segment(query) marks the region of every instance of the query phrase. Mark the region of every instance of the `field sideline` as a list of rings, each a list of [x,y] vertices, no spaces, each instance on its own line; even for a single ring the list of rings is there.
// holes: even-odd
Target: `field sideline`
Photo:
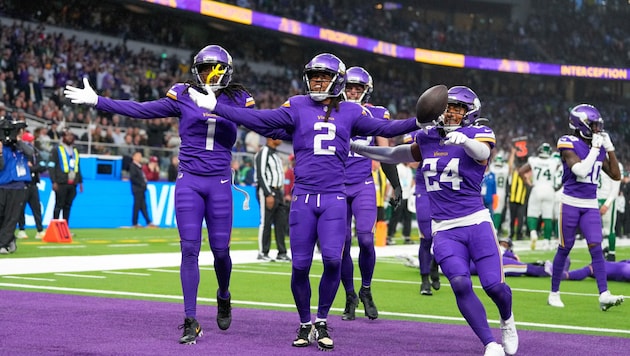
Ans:
[[[151,300],[181,303],[181,290],[179,284],[179,252],[140,252],[145,251],[179,251],[177,239],[173,232],[121,229],[106,232],[110,241],[98,235],[88,238],[89,232],[82,230],[72,244],[50,244],[20,240],[23,255],[39,255],[39,257],[20,257],[20,252],[0,260],[0,288],[11,290],[143,300]],[[561,290],[567,308],[561,309],[547,307],[546,301],[549,285],[549,278],[511,277],[507,279],[513,291],[517,327],[525,329],[630,338],[630,330],[625,326],[628,313],[626,304],[605,313],[595,308],[596,288],[593,281],[564,281]],[[420,321],[461,325],[465,323],[455,305],[453,295],[446,281],[442,277],[442,290],[434,292],[434,297],[418,296],[419,278],[417,270],[403,266],[405,256],[417,256],[418,244],[376,247],[378,260],[373,282],[375,298],[382,318]],[[275,310],[296,311],[288,284],[290,280],[290,263],[268,263],[257,261],[256,240],[251,234],[254,230],[236,231],[231,254],[234,266],[231,287],[234,307]],[[216,299],[206,297],[215,286],[212,255],[205,242],[200,258],[202,278],[198,300],[200,305],[215,305]],[[515,251],[527,261],[553,258],[553,251],[530,251],[527,241],[515,241]],[[478,280],[473,279],[475,289],[486,307],[491,327],[499,327],[496,310],[480,288]],[[313,295],[311,304],[316,304],[317,282],[321,274],[321,256],[316,253],[311,276]],[[576,266],[588,263],[584,241],[578,241],[571,256]],[[341,286],[330,313],[339,316],[343,311],[345,296]],[[611,282],[611,290],[618,294],[630,294],[629,283]],[[354,245],[350,253],[355,261],[355,287],[360,283],[356,262],[359,249]],[[618,254],[628,250],[630,240],[617,240]],[[93,247],[98,245],[98,254],[75,255]],[[358,307],[357,318],[363,318],[362,306]],[[51,249],[62,255],[45,256]],[[251,285],[259,286],[252,295]],[[268,288],[264,285],[279,286],[278,288]],[[156,235],[169,235],[165,239]]]

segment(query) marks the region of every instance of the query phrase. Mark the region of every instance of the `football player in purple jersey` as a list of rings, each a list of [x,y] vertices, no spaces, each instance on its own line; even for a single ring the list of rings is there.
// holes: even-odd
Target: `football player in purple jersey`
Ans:
[[[299,315],[300,325],[293,347],[307,347],[315,339],[320,350],[333,350],[334,344],[327,327],[327,317],[340,283],[341,263],[347,225],[347,211],[345,163],[349,155],[351,137],[362,135],[397,136],[417,129],[416,118],[390,121],[370,118],[369,112],[361,105],[343,100],[342,94],[346,83],[346,66],[336,55],[324,53],[316,56],[305,66],[303,79],[306,86],[307,94],[290,97],[279,109],[263,110],[245,110],[219,103],[210,91],[207,95],[190,93],[198,105],[255,131],[281,128],[291,135],[296,160],[294,188],[289,217],[292,264],[291,288]],[[319,287],[319,299],[316,319],[312,324],[310,308],[311,290],[309,275],[317,240],[319,242],[323,263],[323,272]]]
[[[598,109],[589,104],[581,104],[572,108],[569,114],[569,126],[574,134],[561,136],[557,143],[563,165],[563,191],[561,197],[559,243],[553,262],[553,272],[551,282],[551,291],[548,297],[548,304],[554,307],[565,307],[560,297],[559,288],[563,273],[563,268],[576,239],[576,233],[578,226],[587,243],[591,257],[593,273],[595,277],[599,294],[600,309],[604,311],[623,302],[624,296],[611,295],[607,285],[605,265],[601,244],[603,239],[602,230],[602,221],[596,194],[598,184],[602,170],[615,181],[619,181],[621,176],[619,166],[610,137],[603,129],[604,121]]]
[[[376,194],[372,172],[372,160],[350,152],[345,165],[348,211],[346,237],[342,258],[341,273],[341,281],[346,293],[346,305],[343,313],[342,320],[355,320],[355,311],[360,299],[364,306],[365,315],[372,320],[378,318],[378,311],[373,299],[371,291],[371,283],[376,261],[376,255],[374,245],[374,229],[377,217]],[[343,94],[346,101],[353,102],[361,105],[370,112],[372,117],[386,120],[390,120],[390,112],[382,106],[375,106],[368,103],[373,91],[373,81],[371,76],[363,67],[349,67],[346,73],[346,86]],[[353,279],[354,267],[350,253],[352,238],[352,219],[354,215],[359,254],[358,263],[361,274],[361,286],[358,296],[355,291]],[[395,191],[394,201],[402,199],[402,191],[399,180],[396,165],[382,164],[383,171]],[[353,136],[352,142],[369,145],[389,146],[389,142],[386,138],[375,136]]]
[[[513,243],[510,237],[503,237],[498,239],[502,253],[502,258],[503,268],[505,276],[522,276],[543,277],[547,277],[551,276],[552,270],[552,263],[549,261],[542,261],[535,263],[526,263],[521,261],[518,255],[515,254],[513,250]],[[471,275],[477,275],[477,268],[471,260]]]
[[[84,77],[84,89],[67,86],[64,95],[74,103],[93,105],[96,109],[142,119],[165,117],[180,117],[179,132],[182,142],[179,154],[179,173],[176,181],[175,200],[175,210],[180,239],[182,257],[180,273],[184,301],[185,317],[182,336],[178,342],[185,344],[195,344],[197,337],[202,336],[202,330],[196,318],[198,288],[200,277],[198,262],[202,239],[202,221],[206,221],[209,242],[214,258],[214,266],[218,284],[217,299],[217,324],[222,331],[228,329],[231,322],[231,298],[229,287],[232,263],[229,251],[233,214],[231,155],[237,134],[237,125],[233,122],[199,107],[191,100],[190,93],[198,91],[212,90],[222,105],[246,108],[254,107],[254,99],[242,85],[231,83],[233,68],[231,55],[223,48],[217,45],[209,45],[200,50],[194,57],[191,71],[194,76],[194,81],[173,84],[164,98],[142,103],[129,100],[115,100],[97,95]]]
[[[432,288],[438,291],[441,286],[438,267],[437,263],[432,252],[433,238],[431,230],[431,218],[430,214],[431,208],[422,171],[417,168],[415,180],[415,190],[416,218],[419,230],[421,235],[420,240],[418,256],[419,264],[419,270],[421,278],[420,295],[433,296]],[[417,132],[405,135],[403,143],[412,143]]]
[[[623,261],[613,262],[605,261],[606,278],[610,281],[630,282],[630,260],[621,260]],[[570,262],[568,258],[562,275],[562,279],[573,280],[582,280],[588,277],[595,277],[592,264],[590,264],[581,268],[573,270],[569,270]]]
[[[481,192],[481,185],[491,151],[495,143],[495,135],[491,128],[474,123],[480,116],[480,99],[469,87],[457,86],[449,88],[447,107],[435,126],[430,126],[416,134],[415,143],[393,147],[376,147],[352,145],[354,151],[368,157],[389,163],[419,161],[431,207],[432,229],[435,258],[451,285],[460,311],[485,347],[485,355],[515,354],[518,348],[518,337],[512,312],[512,295],[510,287],[505,283],[501,256],[490,213],[483,203]],[[485,309],[473,290],[470,269],[470,260],[475,263],[483,289],[496,305],[499,310],[503,347],[496,342],[489,325]]]

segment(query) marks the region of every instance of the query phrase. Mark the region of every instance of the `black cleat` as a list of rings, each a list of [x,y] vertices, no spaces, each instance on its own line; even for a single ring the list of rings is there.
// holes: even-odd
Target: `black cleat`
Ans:
[[[378,319],[378,311],[373,300],[370,288],[361,287],[359,293],[359,297],[364,306],[365,314],[370,320]]]
[[[431,263],[430,270],[431,285],[434,290],[439,290],[441,286],[440,281],[440,276],[437,262],[436,262],[434,258]]]
[[[292,342],[292,346],[297,347],[305,347],[311,345],[310,336],[313,327],[312,323],[307,325],[301,325],[297,331],[297,335],[296,339]]]
[[[322,351],[332,351],[334,347],[333,341],[329,335],[328,330],[327,324],[325,321],[315,322],[311,335],[311,341],[317,341],[318,349]]]
[[[352,294],[347,294],[345,308],[343,313],[342,320],[355,320],[355,311],[358,306],[359,302],[358,296],[353,292]]]
[[[179,341],[180,344],[185,344],[189,345],[192,344],[196,344],[196,339],[203,335],[203,331],[198,322],[195,318],[186,317],[183,324],[179,325],[177,329],[184,329],[183,334]]]
[[[231,314],[231,297],[224,299],[220,297],[217,290],[217,323],[218,327],[222,330],[226,330],[230,327],[232,319]]]
[[[423,295],[432,296],[431,285],[428,280],[424,281],[423,281],[420,288],[420,294]]]

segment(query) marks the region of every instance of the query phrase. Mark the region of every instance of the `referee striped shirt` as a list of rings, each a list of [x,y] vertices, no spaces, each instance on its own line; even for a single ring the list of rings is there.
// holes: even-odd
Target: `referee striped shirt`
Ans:
[[[265,145],[261,149],[255,156],[255,164],[256,176],[258,188],[263,190],[265,196],[272,195],[276,190],[283,189],[284,183],[284,168],[282,162],[275,149]]]

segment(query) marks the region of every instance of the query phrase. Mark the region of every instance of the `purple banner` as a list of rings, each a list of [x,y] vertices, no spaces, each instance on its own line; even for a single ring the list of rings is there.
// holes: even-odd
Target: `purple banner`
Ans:
[[[630,68],[612,68],[530,62],[507,59],[503,59],[468,56],[461,54],[435,51],[424,49],[407,47],[383,41],[376,40],[304,23],[294,20],[256,12],[251,10],[209,0],[140,0],[147,2],[198,13],[225,20],[264,28],[298,36],[329,42],[354,48],[381,55],[436,65],[453,67],[526,74],[591,78],[609,80],[630,80]]]

